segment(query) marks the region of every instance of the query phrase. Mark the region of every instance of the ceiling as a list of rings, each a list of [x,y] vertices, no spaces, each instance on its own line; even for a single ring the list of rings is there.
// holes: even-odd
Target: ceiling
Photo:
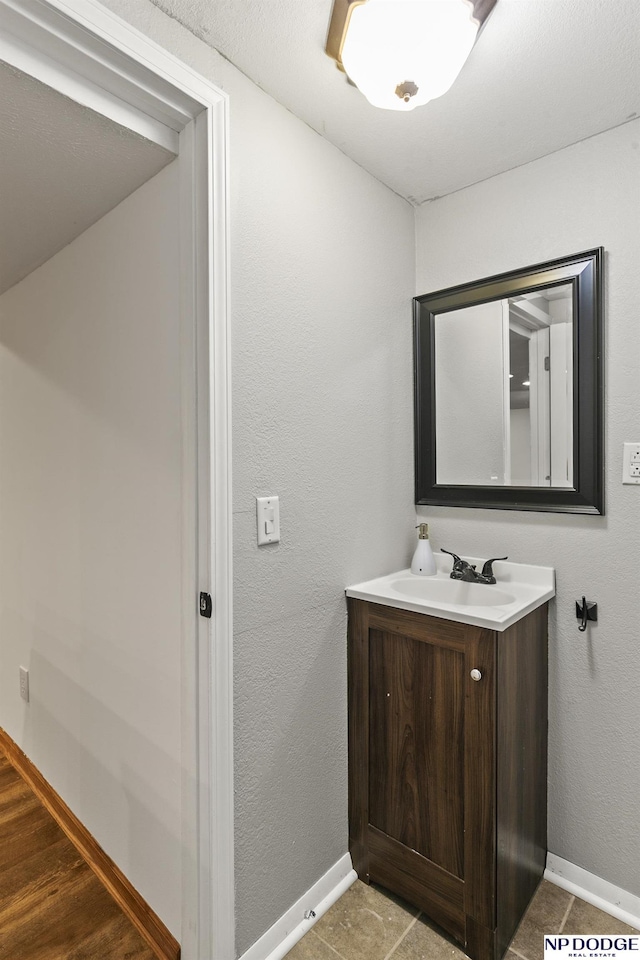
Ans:
[[[638,0],[499,0],[453,88],[443,97],[406,114],[375,109],[346,80],[323,51],[333,0],[152,0],[159,7],[229,59],[252,80],[394,191],[418,204],[513,168],[620,124],[640,114],[640,14]]]
[[[172,153],[66,97],[51,88],[5,63],[0,62],[0,294],[6,290],[56,253],[175,158]]]

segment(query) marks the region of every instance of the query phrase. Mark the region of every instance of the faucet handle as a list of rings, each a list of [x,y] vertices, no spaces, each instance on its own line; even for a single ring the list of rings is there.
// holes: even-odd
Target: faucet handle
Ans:
[[[450,575],[451,579],[462,579],[469,576],[471,572],[476,571],[476,566],[470,564],[456,554],[441,547],[441,551],[453,557],[454,561],[452,571]]]
[[[474,570],[476,569],[476,566],[470,564],[466,561],[461,558],[456,554],[441,547],[441,551],[453,557],[454,559],[454,569],[470,568]]]
[[[482,576],[489,578],[494,578],[494,574],[492,564],[497,561],[506,560],[509,558],[507,557],[503,557],[499,558],[495,558],[489,559],[484,563],[482,571]]]

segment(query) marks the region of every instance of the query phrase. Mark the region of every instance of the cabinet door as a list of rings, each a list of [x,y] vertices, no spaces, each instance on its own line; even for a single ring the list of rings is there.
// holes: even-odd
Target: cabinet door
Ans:
[[[416,904],[461,941],[466,942],[467,914],[484,927],[492,927],[494,894],[493,849],[495,779],[493,753],[494,707],[493,668],[494,632],[364,602],[350,600],[349,668],[350,714],[350,830],[353,863],[361,878],[376,880]],[[474,682],[469,675],[472,668],[481,670],[482,680]]]

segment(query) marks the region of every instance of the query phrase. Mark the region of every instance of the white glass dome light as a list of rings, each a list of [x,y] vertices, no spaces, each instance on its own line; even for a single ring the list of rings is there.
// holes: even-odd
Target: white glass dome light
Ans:
[[[372,105],[382,108],[408,111],[442,95],[451,87],[463,66],[475,41],[480,24],[473,18],[473,6],[470,0],[368,0],[353,7],[341,55],[342,63],[348,76]]]

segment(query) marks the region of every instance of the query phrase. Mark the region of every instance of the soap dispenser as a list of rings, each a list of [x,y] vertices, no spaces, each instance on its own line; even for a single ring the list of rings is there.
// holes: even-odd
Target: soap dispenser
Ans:
[[[425,576],[434,576],[437,572],[435,560],[429,541],[427,523],[421,523],[415,529],[419,529],[418,542],[411,564],[411,573],[416,575]]]

